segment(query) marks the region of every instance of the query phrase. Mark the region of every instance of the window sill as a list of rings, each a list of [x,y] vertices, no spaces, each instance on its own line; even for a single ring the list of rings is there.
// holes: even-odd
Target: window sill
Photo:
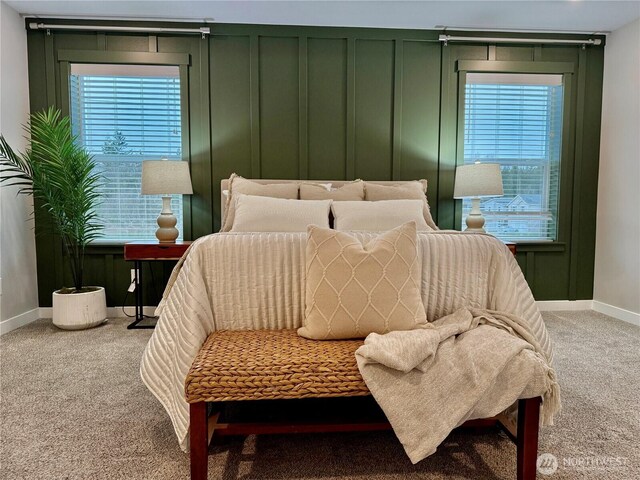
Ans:
[[[128,241],[120,240],[97,240],[92,242],[86,247],[89,248],[95,247],[114,246],[123,246]]]
[[[518,253],[530,252],[562,252],[566,251],[566,242],[540,241],[522,241],[502,240],[503,242],[516,244]],[[122,254],[126,241],[99,241],[94,242],[87,246],[86,253],[89,255]]]
[[[566,242],[542,241],[512,241],[509,243],[515,243],[517,247],[517,253],[530,252],[562,252],[566,251]]]
[[[142,239],[118,240],[97,240],[90,243],[86,248],[103,247],[123,247],[126,243],[133,242],[148,242],[150,243],[157,242],[158,239],[149,237],[150,238]],[[180,237],[177,241],[184,241],[186,240]]]
[[[124,255],[124,244],[127,242],[109,241],[103,241],[101,242],[93,242],[86,247],[85,254],[88,255]]]

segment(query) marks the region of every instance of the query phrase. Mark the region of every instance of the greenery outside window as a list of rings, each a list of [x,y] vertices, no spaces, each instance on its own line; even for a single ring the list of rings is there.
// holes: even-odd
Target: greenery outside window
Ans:
[[[558,223],[558,211],[563,119],[563,74],[477,73],[468,72],[466,76],[464,107],[464,163],[500,163],[505,196],[481,199],[481,208],[486,220],[485,228],[490,233],[505,240],[518,241],[557,241]],[[462,208],[463,220],[471,209],[471,200],[464,200]]]
[[[98,209],[98,216],[104,224],[103,241],[120,242],[155,238],[156,219],[160,210],[160,199],[155,196],[144,196],[140,195],[142,161],[166,158],[170,160],[181,160],[181,115],[179,66],[169,66],[100,64],[71,64],[70,83],[70,99],[72,126],[78,140],[95,158],[96,166],[104,178],[101,194],[102,202]],[[171,206],[180,227],[183,223],[183,201],[181,195],[173,195]]]

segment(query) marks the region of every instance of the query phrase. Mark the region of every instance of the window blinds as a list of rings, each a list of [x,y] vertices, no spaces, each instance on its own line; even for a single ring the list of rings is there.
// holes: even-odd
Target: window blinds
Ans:
[[[486,220],[485,229],[499,238],[516,241],[551,241],[557,239],[557,221],[562,129],[562,110],[563,98],[562,75],[469,73],[467,77],[465,92],[464,129],[464,164],[477,162],[500,163],[505,196],[481,199],[481,208]],[[463,218],[471,209],[471,200],[466,198],[463,202]]]
[[[72,127],[80,143],[94,156],[97,168],[103,177],[102,202],[97,212],[104,225],[103,240],[120,242],[134,240],[155,239],[156,219],[161,209],[161,199],[156,196],[144,196],[140,194],[142,161],[165,158],[172,160],[181,160],[181,124],[179,67],[112,65],[92,65],[78,64],[71,67],[70,90]],[[182,233],[182,196],[174,195],[172,199],[172,209],[178,220],[178,227]]]

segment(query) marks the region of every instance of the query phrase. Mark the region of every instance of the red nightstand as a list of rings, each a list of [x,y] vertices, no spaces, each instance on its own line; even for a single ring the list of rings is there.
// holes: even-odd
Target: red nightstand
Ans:
[[[514,256],[516,255],[517,251],[517,244],[513,242],[504,242]]]
[[[161,243],[157,241],[133,241],[124,244],[124,255],[125,261],[134,261],[136,294],[135,295],[135,320],[126,328],[130,329],[136,329],[155,328],[155,325],[138,325],[144,319],[143,308],[142,285],[142,261],[175,261],[180,259],[184,254],[192,242],[190,241],[184,241],[173,243]]]

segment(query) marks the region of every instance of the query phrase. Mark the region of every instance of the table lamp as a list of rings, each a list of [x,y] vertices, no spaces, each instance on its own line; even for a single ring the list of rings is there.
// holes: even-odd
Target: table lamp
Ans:
[[[464,231],[477,232],[485,232],[484,226],[485,220],[480,209],[480,197],[486,197],[503,196],[503,188],[501,172],[499,164],[491,163],[483,163],[477,162],[472,164],[458,166],[456,170],[454,192],[454,198],[458,199],[470,197],[472,200],[472,208],[466,219],[466,223],[467,227]]]
[[[160,243],[174,243],[180,234],[176,226],[177,220],[171,209],[171,194],[193,194],[188,162],[183,161],[154,160],[142,162],[142,195],[162,195],[162,210],[157,219],[158,228],[156,232],[156,236]]]

